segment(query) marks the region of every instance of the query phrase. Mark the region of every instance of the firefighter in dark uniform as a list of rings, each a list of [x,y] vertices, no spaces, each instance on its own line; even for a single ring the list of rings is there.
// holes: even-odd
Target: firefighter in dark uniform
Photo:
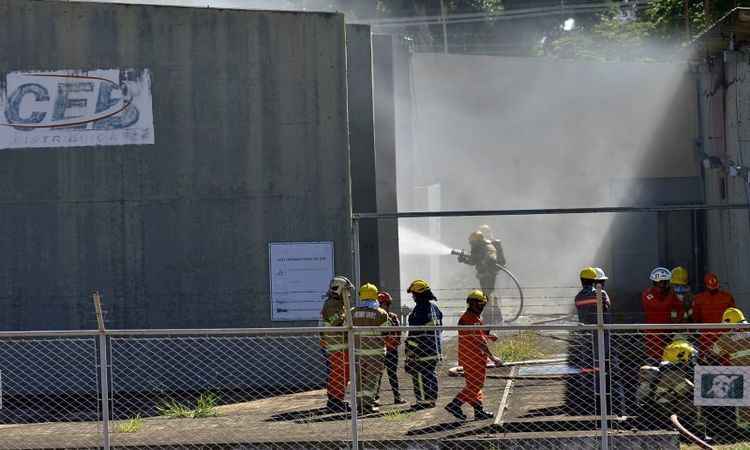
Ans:
[[[577,415],[590,415],[599,413],[599,381],[598,376],[599,364],[599,345],[597,332],[593,330],[587,330],[574,333],[572,348],[569,348],[569,361],[571,366],[580,370],[579,375],[568,378],[567,388],[566,403]],[[610,307],[612,303],[603,287],[608,278],[603,270],[597,267],[585,267],[580,273],[581,289],[574,299],[578,320],[582,324],[597,324],[597,300],[596,285],[601,284],[601,297],[604,323],[611,323]],[[607,372],[609,373],[607,391],[609,395],[608,405],[609,413],[624,415],[624,394],[620,380],[620,375],[618,360],[616,352],[612,352],[609,333],[605,331],[604,340],[604,352],[605,362],[608,362]]]
[[[416,401],[412,408],[417,409],[434,408],[438,395],[438,381],[436,369],[441,357],[441,330],[414,330],[409,332],[405,343],[406,371],[411,374]],[[416,305],[408,317],[408,326],[442,326],[442,313],[433,300],[437,300],[426,281],[419,279],[412,282],[406,293],[411,293]]]

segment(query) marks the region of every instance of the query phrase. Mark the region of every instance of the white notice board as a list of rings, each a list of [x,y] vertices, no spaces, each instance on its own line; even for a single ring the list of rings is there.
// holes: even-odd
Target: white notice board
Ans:
[[[269,262],[272,315],[272,321],[318,320],[323,303],[323,299],[334,273],[334,254],[333,241],[317,242],[269,243]]]

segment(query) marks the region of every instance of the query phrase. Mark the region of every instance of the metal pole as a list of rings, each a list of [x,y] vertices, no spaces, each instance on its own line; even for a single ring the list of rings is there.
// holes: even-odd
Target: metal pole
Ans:
[[[446,15],[445,0],[440,0],[441,14],[443,42],[443,50],[444,54],[448,54],[448,47],[447,26],[447,20]]]
[[[351,412],[350,410],[351,416],[352,450],[358,450],[358,401],[357,396],[358,392],[357,385],[356,361],[355,352],[354,331],[350,321],[348,325],[347,338],[348,336],[348,353],[351,389],[350,388],[351,396]]]
[[[597,334],[598,356],[598,373],[600,405],[601,431],[602,435],[601,450],[608,450],[608,430],[607,407],[606,376],[605,353],[605,345],[604,341],[605,335],[604,329],[603,304],[602,285],[597,282],[596,287],[597,311]]]
[[[100,371],[101,394],[102,420],[102,445],[104,450],[110,450],[109,421],[109,395],[107,353],[107,337],[104,333],[99,335]]]
[[[110,450],[109,421],[109,393],[108,374],[107,351],[107,339],[101,304],[101,297],[98,291],[94,291],[93,296],[99,335],[99,357],[101,398],[102,420],[102,446],[104,450]]]
[[[355,288],[354,291],[354,300],[355,300],[351,306],[355,306],[357,304],[358,294],[358,288],[361,284],[360,253],[360,243],[359,220],[355,218],[353,221],[352,232],[353,230],[353,241],[352,245],[353,249],[353,283]]]

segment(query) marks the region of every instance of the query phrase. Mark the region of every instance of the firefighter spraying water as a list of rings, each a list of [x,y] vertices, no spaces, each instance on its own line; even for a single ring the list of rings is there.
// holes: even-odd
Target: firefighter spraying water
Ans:
[[[471,250],[453,249],[450,253],[458,257],[458,261],[475,267],[477,280],[488,302],[485,313],[488,324],[495,325],[515,321],[521,314],[523,307],[523,293],[519,281],[511,271],[506,268],[507,263],[501,241],[494,238],[491,229],[488,225],[483,225],[470,234],[468,240]],[[499,272],[504,272],[512,279],[519,293],[519,305],[514,314],[504,316],[501,298],[495,292],[497,277]]]

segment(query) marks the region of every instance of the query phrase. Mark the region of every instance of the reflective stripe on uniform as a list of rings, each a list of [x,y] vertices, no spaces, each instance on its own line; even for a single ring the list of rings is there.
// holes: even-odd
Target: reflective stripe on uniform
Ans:
[[[376,355],[374,356],[384,355],[385,351],[384,348],[377,348],[375,349],[356,349],[355,352],[356,354],[361,355],[371,356]]]
[[[417,377],[417,384],[419,391],[420,395],[419,396],[420,398],[416,400],[424,399],[425,397],[424,385],[423,381],[423,377],[421,373],[418,373],[416,379]]]
[[[735,359],[747,356],[750,356],[750,349],[746,350],[743,350],[735,352],[730,354],[730,359]]]
[[[329,352],[337,352],[345,350],[348,348],[348,344],[327,344],[326,349]]]
[[[415,358],[419,361],[424,361],[437,360],[440,358],[439,355],[432,355],[434,356],[430,356]]]
[[[413,341],[406,341],[407,345],[414,347],[418,346],[418,343]]]
[[[575,302],[576,307],[581,306],[592,304],[596,304],[597,300],[595,299],[588,299],[586,300],[579,300]]]

